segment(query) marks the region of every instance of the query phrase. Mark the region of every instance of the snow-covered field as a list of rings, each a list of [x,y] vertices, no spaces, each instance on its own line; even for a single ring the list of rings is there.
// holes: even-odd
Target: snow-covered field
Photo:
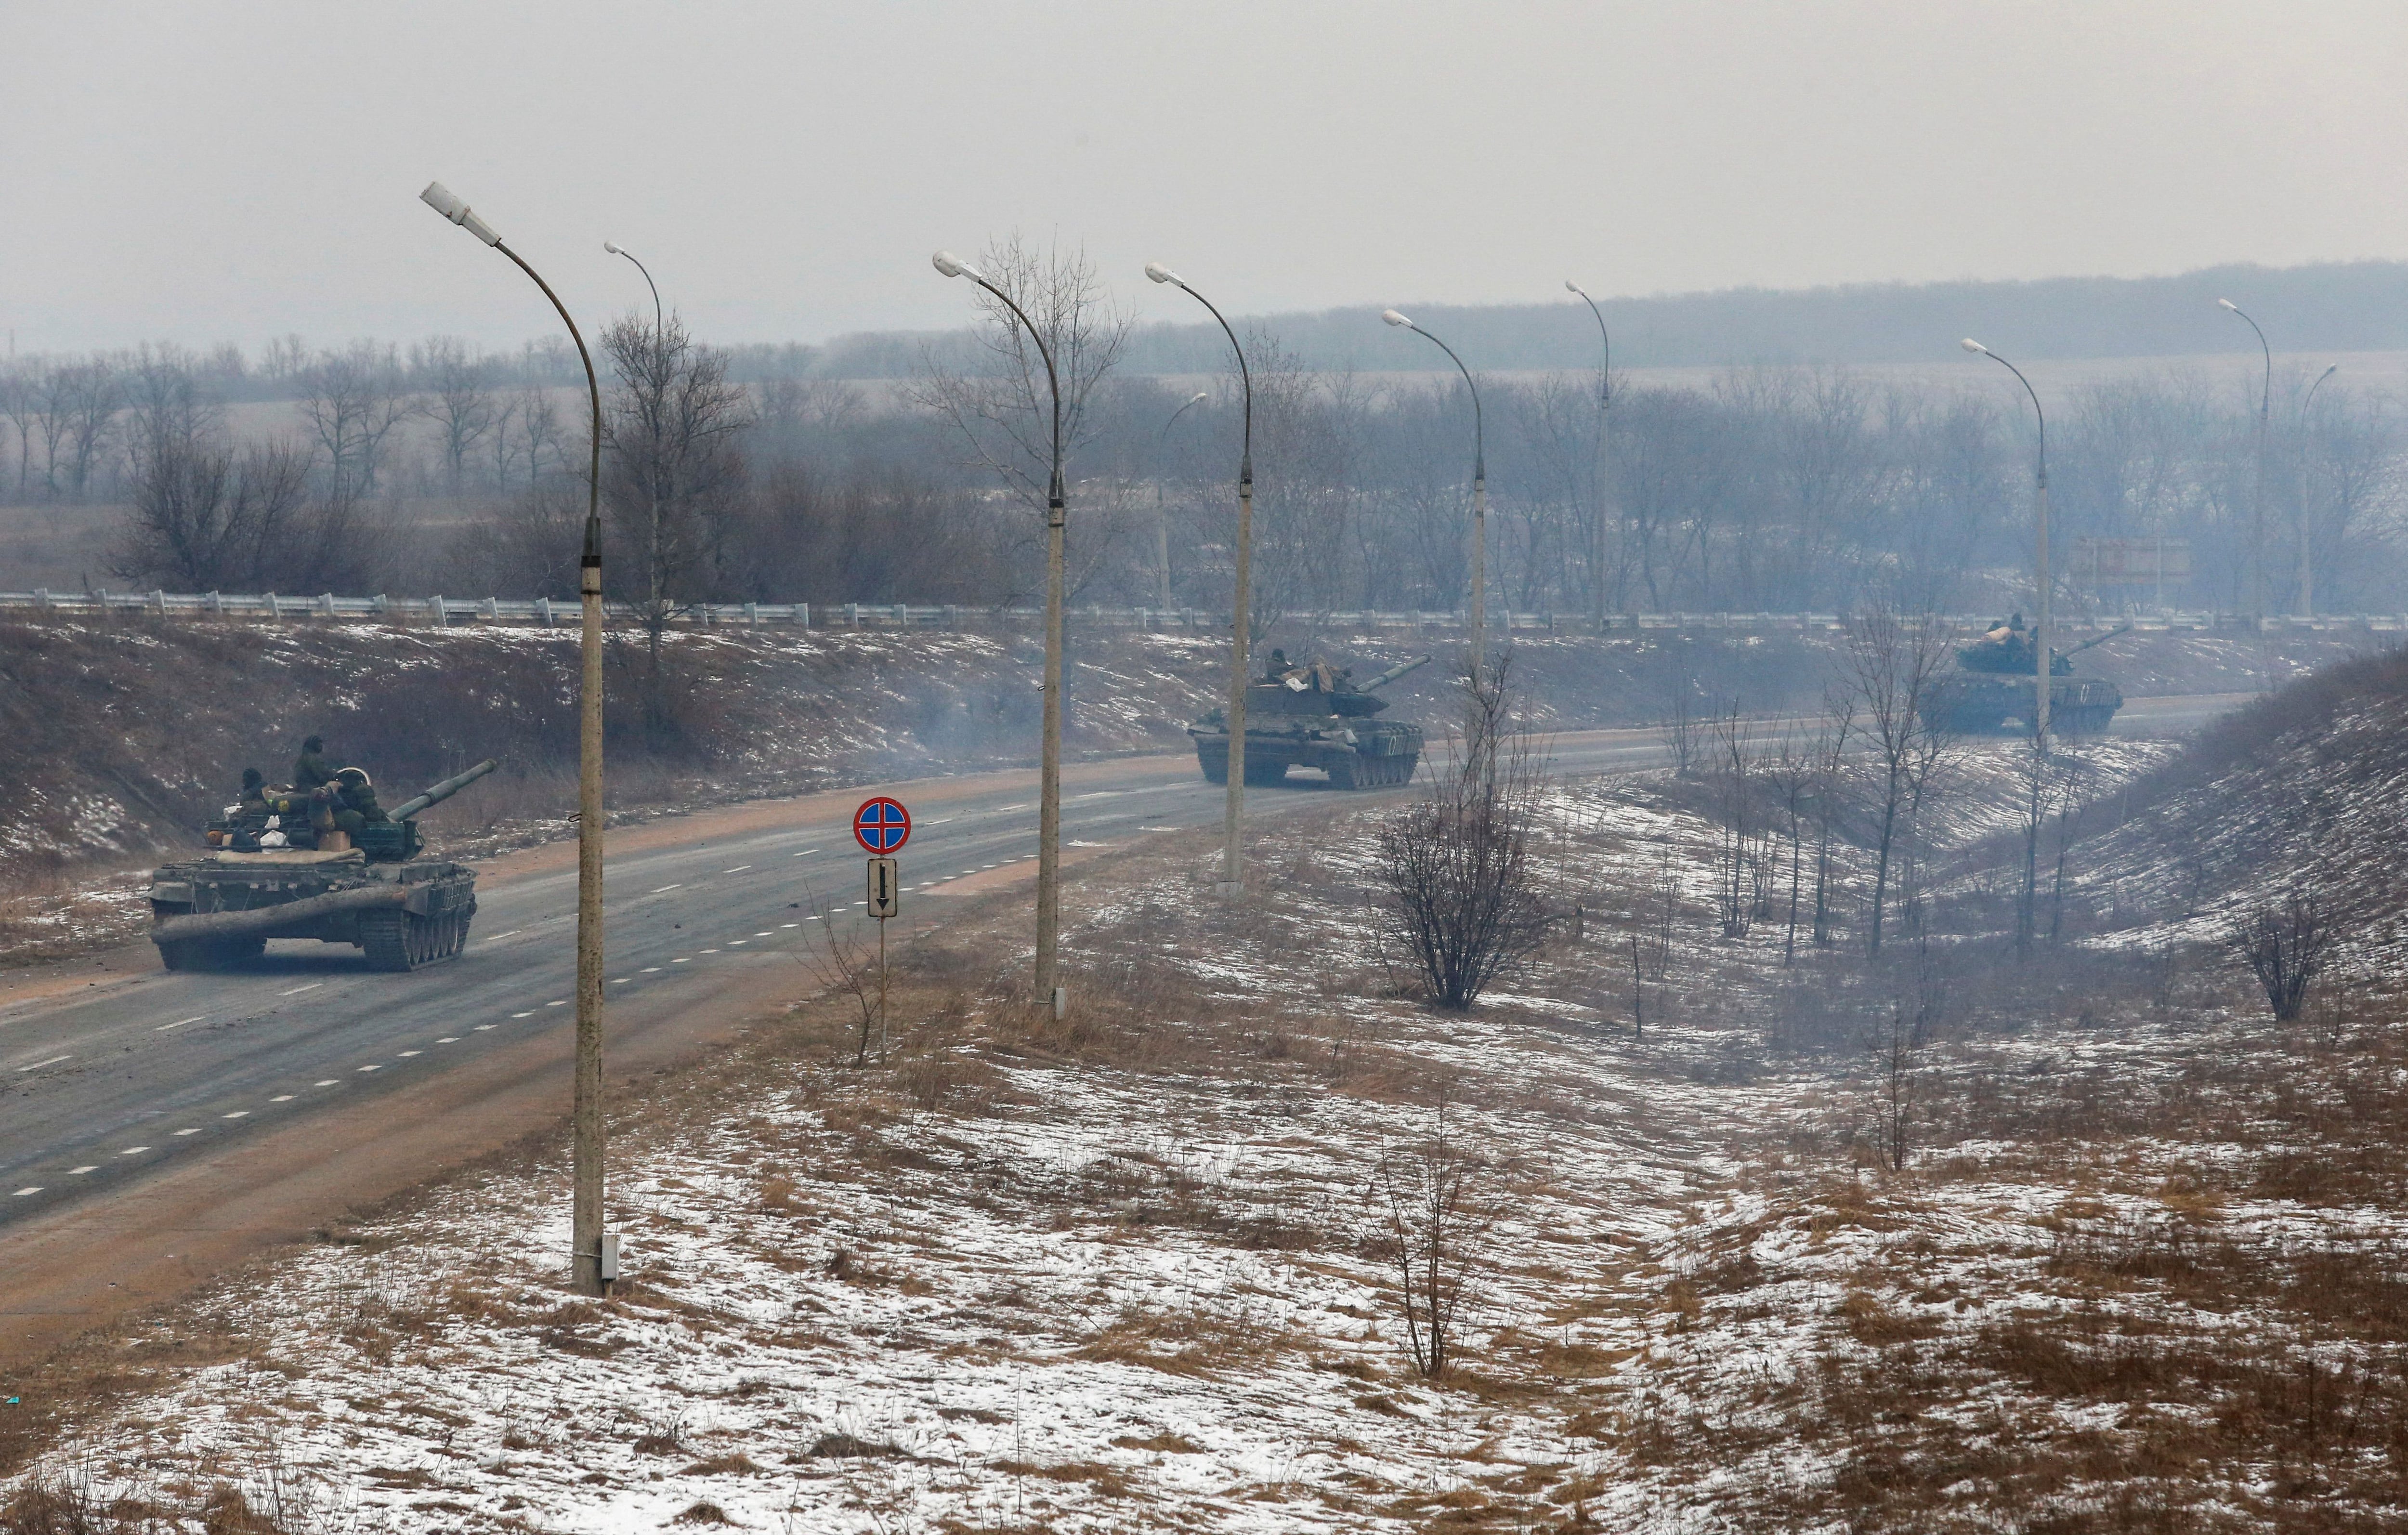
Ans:
[[[1869,968],[1851,949],[1864,860],[1842,854],[1840,943],[1783,965],[1784,920],[1725,940],[1706,899],[1719,834],[1690,786],[1656,778],[1552,794],[1540,840],[1555,898],[1587,914],[1485,1009],[1455,1018],[1415,1005],[1369,911],[1369,821],[1352,812],[1254,866],[1260,906],[1234,912],[1211,899],[1211,854],[1187,838],[1116,851],[1081,887],[1070,1022],[1031,1024],[1005,1001],[1022,915],[949,934],[912,962],[902,1043],[884,1064],[851,1071],[832,1003],[808,1003],[667,1098],[624,1111],[611,1200],[631,1278],[603,1303],[565,1293],[566,1181],[551,1160],[496,1165],[240,1277],[99,1347],[144,1384],[87,1414],[30,1474],[188,1508],[222,1483],[295,1528],[637,1530],[682,1522],[785,1530],[2033,1530],[2400,1528],[2408,1294],[2397,1281],[2408,1071],[2372,1017],[2316,1041],[2265,1028],[2226,972],[2200,964],[2111,984],[2075,962],[2005,999],[1952,1007],[1896,1072],[1870,1048],[1911,965]],[[1454,1369],[1434,1380],[1416,1371],[1398,1280],[1396,1193],[1437,1173],[1458,1180],[1444,1265],[1466,1275]],[[1671,948],[1634,1040],[1621,944],[1652,912],[1670,868]],[[2004,750],[1969,758],[1959,786],[1994,806],[2014,779]],[[1939,839],[1943,852],[2015,824],[1968,803]],[[1855,1021],[1805,1038],[1778,1026],[1810,994]],[[2101,774],[2139,772],[2151,751],[2112,748]]]

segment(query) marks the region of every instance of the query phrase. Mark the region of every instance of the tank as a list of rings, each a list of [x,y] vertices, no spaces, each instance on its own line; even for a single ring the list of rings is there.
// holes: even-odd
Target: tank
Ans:
[[[1430,661],[1427,655],[1403,662],[1358,686],[1350,672],[1319,662],[1289,667],[1278,652],[1265,677],[1248,685],[1245,705],[1244,782],[1252,785],[1283,783],[1292,766],[1322,769],[1334,788],[1355,789],[1405,783],[1412,778],[1426,739],[1417,724],[1374,720],[1390,703],[1376,691]],[[1189,727],[1205,778],[1217,784],[1227,782],[1229,738],[1226,710],[1217,710]]]
[[[202,857],[158,868],[149,893],[153,919],[150,936],[170,970],[222,969],[260,956],[268,939],[309,939],[361,947],[372,970],[407,971],[456,954],[465,947],[476,906],[473,870],[459,863],[422,857],[423,840],[416,816],[498,767],[491,758],[391,809],[386,821],[367,823],[351,838],[333,826],[325,797],[269,789],[266,814],[212,822],[206,834],[213,851]]]
[[[2019,614],[1956,651],[1956,668],[1940,676],[1919,713],[1928,727],[1962,735],[2028,734],[2033,727],[2037,695],[2037,639],[2035,631],[2024,627]],[[2104,680],[2073,678],[2071,656],[2129,632],[2128,624],[2065,651],[2052,652],[2049,721],[2053,734],[2073,736],[2104,733],[2124,700],[2119,687]]]

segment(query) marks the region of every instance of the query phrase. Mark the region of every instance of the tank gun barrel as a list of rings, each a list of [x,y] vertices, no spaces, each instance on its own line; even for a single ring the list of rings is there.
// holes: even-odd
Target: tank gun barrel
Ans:
[[[410,819],[426,809],[450,797],[473,782],[497,769],[498,759],[486,759],[463,772],[442,781],[393,809],[388,814],[391,820],[399,821]]]
[[[2106,642],[2132,631],[2133,625],[2128,622],[2109,632],[2099,636],[2067,649],[2057,652],[2058,657],[2068,657]]]
[[[1374,691],[1429,663],[1433,658],[1426,654],[1399,663],[1364,683],[1359,684],[1358,691],[1367,693]]]

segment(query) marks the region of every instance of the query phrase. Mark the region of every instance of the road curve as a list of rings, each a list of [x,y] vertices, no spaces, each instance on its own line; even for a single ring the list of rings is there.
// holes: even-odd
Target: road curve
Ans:
[[[0,1358],[179,1285],[264,1242],[293,1238],[346,1208],[549,1123],[565,1105],[573,971],[574,850],[558,844],[495,859],[481,869],[476,931],[461,958],[406,975],[368,973],[357,950],[306,942],[275,942],[265,960],[237,974],[159,970],[148,946],[18,974],[0,992]],[[907,919],[939,917],[980,891],[1034,874],[1035,774],[1016,770],[863,788],[670,819],[610,834],[607,870],[609,1048],[615,1070],[665,1069],[749,1011],[813,989],[803,958],[814,923],[862,923],[862,858],[847,829],[852,808],[869,793],[892,793],[913,809],[914,835],[902,855]],[[1069,859],[1146,835],[1217,825],[1224,800],[1185,753],[1080,764],[1064,770],[1064,839]],[[1574,777],[1658,766],[1667,753],[1656,729],[1562,733],[1547,742],[1552,770]],[[2251,696],[2132,699],[2116,724],[2123,734],[2178,734]],[[1250,815],[1267,820],[1329,806],[1327,788],[1301,783],[1249,795]]]

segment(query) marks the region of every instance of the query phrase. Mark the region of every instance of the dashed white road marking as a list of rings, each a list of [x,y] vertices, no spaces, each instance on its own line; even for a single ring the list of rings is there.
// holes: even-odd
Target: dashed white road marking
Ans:
[[[79,1176],[88,1174],[98,1169],[97,1165],[88,1165],[69,1169],[69,1176]]]
[[[16,1189],[11,1196],[17,1198],[30,1197],[42,1191],[42,1185],[35,1185]]]
[[[412,1049],[397,1053],[397,1058],[411,1058],[423,1054],[423,1051]]]
[[[546,1007],[559,1007],[568,1005],[567,999],[558,999],[545,1003]]]
[[[453,1042],[459,1042],[459,1037],[440,1037],[435,1041],[438,1044],[446,1044]]]
[[[294,1096],[287,1094],[275,1097],[270,1099],[270,1103],[280,1103],[291,1101]]]
[[[522,1019],[534,1015],[532,1011],[515,1012],[510,1015],[513,1020],[518,1019]]]
[[[200,1133],[199,1127],[187,1127],[179,1129],[172,1133],[179,1137],[194,1135]]]
[[[748,865],[733,867],[721,872],[730,874],[748,870],[753,866]]]
[[[681,956],[671,959],[670,964],[681,964],[691,962],[688,957]]]
[[[20,1074],[61,1063],[73,1058],[71,1054],[58,1055],[45,1060],[16,1069]]]
[[[194,1017],[178,1021],[167,1025],[160,1026],[153,1031],[167,1031],[186,1026],[192,1023],[202,1021],[208,1015],[201,1015]]]
[[[921,823],[925,825],[933,825],[948,824],[959,818],[957,817],[947,817]]]
[[[817,848],[803,850],[789,855],[793,857],[800,857],[809,856],[822,851]]]
[[[251,1111],[237,1111],[222,1114],[222,1118],[229,1120],[236,1120],[240,1118],[249,1116]]]
[[[491,942],[496,941],[518,935],[521,930],[512,930],[499,934],[492,935],[485,939],[484,941]]]
[[[491,1031],[498,1026],[489,1025],[481,1025],[480,1026],[474,1026],[475,1031]]]
[[[681,882],[675,882],[653,889],[651,893],[656,894],[663,893],[681,887]]]
[[[757,937],[769,937],[774,936],[773,931],[763,931],[757,932],[752,936]]]
[[[152,1148],[146,1145],[138,1145],[123,1149],[119,1155],[132,1155],[146,1153]]]
[[[289,997],[297,995],[312,989],[316,989],[322,985],[322,983],[311,983],[284,991],[279,995]]]
[[[719,954],[720,950],[716,948],[708,948],[699,952],[704,954]]]
[[[368,1064],[357,1069],[360,1073],[370,1072],[382,1069],[380,1064]]]
[[[322,1087],[339,1084],[339,1079],[325,1079],[312,1083],[316,1087]]]
[[[661,970],[662,967],[645,967],[638,973],[656,973]]]
[[[624,984],[630,983],[630,978],[627,977],[612,978],[609,983],[614,984]]]
[[[748,940],[739,939],[738,940],[728,940],[729,946],[741,946],[749,943]]]
[[[786,923],[781,925],[781,929],[792,929],[800,925],[796,923]]]

